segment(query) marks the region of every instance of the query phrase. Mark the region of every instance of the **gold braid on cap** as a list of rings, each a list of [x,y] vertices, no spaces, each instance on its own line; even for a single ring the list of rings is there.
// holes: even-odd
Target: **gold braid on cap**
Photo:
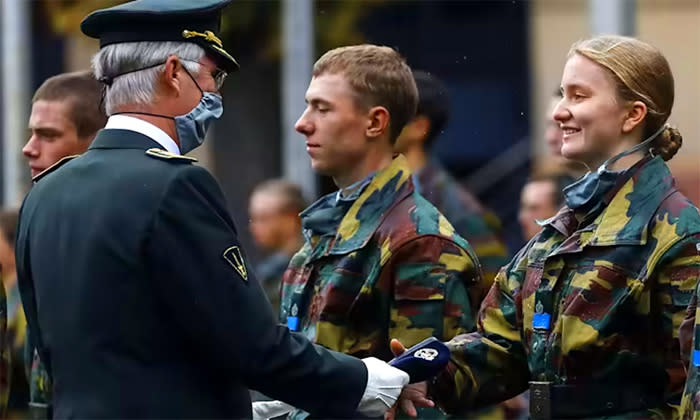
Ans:
[[[183,30],[182,35],[185,38],[201,37],[205,39],[205,41],[215,44],[221,48],[223,48],[222,42],[214,33],[210,31],[206,31],[203,33],[187,30]]]

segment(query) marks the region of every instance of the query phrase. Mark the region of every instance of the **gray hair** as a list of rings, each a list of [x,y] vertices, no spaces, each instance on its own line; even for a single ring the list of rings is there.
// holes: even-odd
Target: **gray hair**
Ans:
[[[92,57],[92,65],[95,76],[98,80],[103,77],[113,78],[112,84],[107,86],[104,99],[106,115],[110,115],[114,112],[116,107],[129,104],[146,104],[152,102],[158,75],[164,70],[164,63],[171,54],[179,57],[183,66],[191,73],[198,74],[200,67],[198,63],[205,53],[203,48],[193,43],[185,42],[129,42],[107,45]]]

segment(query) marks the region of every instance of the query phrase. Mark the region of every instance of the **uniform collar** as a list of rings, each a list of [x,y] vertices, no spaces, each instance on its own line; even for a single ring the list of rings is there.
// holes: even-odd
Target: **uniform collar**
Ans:
[[[397,155],[388,167],[378,172],[354,202],[340,222],[332,247],[327,253],[332,254],[345,254],[365,246],[376,230],[390,208],[414,191],[410,170],[406,158],[402,155]]]
[[[110,116],[106,124],[105,129],[117,129],[133,131],[144,135],[150,138],[160,144],[162,148],[174,154],[180,155],[180,149],[176,143],[168,134],[158,127],[144,120],[137,118],[124,115],[115,115]]]
[[[607,206],[594,223],[597,227],[590,244],[602,246],[617,244],[638,244],[642,245],[646,243],[649,223],[656,212],[661,203],[669,193],[675,191],[675,182],[668,168],[660,156],[644,161],[640,166],[636,165],[627,179],[608,200]]]
[[[582,241],[581,246],[640,245],[647,244],[649,223],[663,200],[675,190],[675,182],[667,166],[659,156],[651,159],[645,159],[636,164],[622,176],[619,183],[605,196],[603,210],[590,225],[582,230],[592,233],[586,235],[588,240]],[[571,236],[579,226],[573,211],[565,206],[557,215],[541,224],[551,227],[566,237]]]
[[[102,129],[97,134],[95,138],[88,149],[139,149],[146,150],[152,148],[164,148],[151,138],[143,134],[131,130],[113,129]]]

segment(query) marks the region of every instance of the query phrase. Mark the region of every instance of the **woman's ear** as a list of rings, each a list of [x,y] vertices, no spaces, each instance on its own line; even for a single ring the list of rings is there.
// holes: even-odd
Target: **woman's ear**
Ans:
[[[648,110],[646,104],[640,101],[634,101],[631,105],[625,117],[622,128],[623,133],[627,134],[631,132],[642,123],[647,114]]]

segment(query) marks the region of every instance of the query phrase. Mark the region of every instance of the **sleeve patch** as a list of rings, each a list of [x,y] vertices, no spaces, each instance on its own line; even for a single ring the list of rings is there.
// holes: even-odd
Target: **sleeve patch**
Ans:
[[[223,254],[223,258],[231,265],[242,278],[246,281],[248,280],[248,275],[247,270],[243,256],[241,251],[238,246],[233,246],[226,249]]]

